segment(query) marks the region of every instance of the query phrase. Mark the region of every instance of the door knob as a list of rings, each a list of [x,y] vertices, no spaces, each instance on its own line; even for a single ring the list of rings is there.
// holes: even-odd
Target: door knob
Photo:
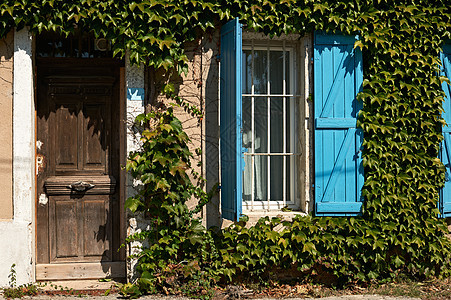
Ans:
[[[81,181],[76,181],[78,182],[74,182],[67,186],[67,188],[77,192],[84,192],[95,187],[95,185],[87,182]]]

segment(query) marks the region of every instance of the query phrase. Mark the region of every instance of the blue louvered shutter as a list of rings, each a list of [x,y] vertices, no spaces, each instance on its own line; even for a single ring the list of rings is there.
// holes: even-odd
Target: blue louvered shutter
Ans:
[[[241,85],[242,51],[242,30],[238,18],[225,24],[221,29],[220,52],[221,50],[220,65],[220,129],[221,175],[221,201],[222,217],[226,219],[233,220],[238,219],[242,212],[242,175],[244,164],[242,149],[241,119],[242,103]]]
[[[442,88],[445,93],[445,99],[443,106],[444,111],[442,116],[448,125],[442,128],[442,132],[444,139],[441,144],[439,156],[446,169],[445,178],[445,184],[443,188],[440,192],[439,210],[440,210],[441,217],[451,217],[451,89],[449,84],[443,81]],[[446,76],[447,78],[451,78],[451,44],[445,44],[441,56],[442,65],[441,76]]]
[[[356,128],[357,116],[362,104],[356,100],[357,93],[361,90],[363,78],[362,69],[362,55],[359,48],[354,49],[355,36],[348,36],[315,32],[314,41],[314,90],[315,146],[315,212],[317,216],[354,216],[360,214],[363,200],[361,194],[364,179],[361,152],[363,137],[361,130]]]

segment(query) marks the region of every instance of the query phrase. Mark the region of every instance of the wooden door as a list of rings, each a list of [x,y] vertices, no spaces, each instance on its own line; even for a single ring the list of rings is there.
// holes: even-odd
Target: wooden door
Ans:
[[[120,244],[119,235],[119,170],[119,83],[119,67],[113,60],[104,60],[105,64],[101,64],[93,60],[86,61],[78,59],[39,59],[37,66],[37,163],[37,279],[54,280],[58,279],[95,278],[109,276],[120,277],[124,275],[122,258],[117,251]]]

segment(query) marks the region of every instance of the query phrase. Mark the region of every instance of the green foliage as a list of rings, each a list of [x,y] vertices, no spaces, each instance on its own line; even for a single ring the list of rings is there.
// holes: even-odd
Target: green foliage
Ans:
[[[167,69],[176,67],[181,71],[185,71],[187,59],[183,49],[184,44],[195,39],[197,34],[209,28],[214,28],[214,23],[218,16],[213,12],[220,9],[220,4],[212,1],[185,1],[147,0],[141,1],[109,0],[80,0],[58,1],[51,0],[29,1],[4,0],[0,5],[0,37],[4,35],[15,26],[19,29],[29,25],[31,32],[38,33],[45,31],[55,31],[65,35],[73,32],[76,27],[92,30],[97,37],[105,37],[112,41],[114,54],[123,57],[126,49],[129,50],[131,61],[135,63],[144,63],[150,66]]]
[[[247,27],[273,36],[285,33],[306,33],[314,30],[339,31],[348,34],[359,33],[360,39],[354,46],[362,48],[364,56],[364,88],[357,98],[364,103],[358,122],[364,133],[363,161],[365,172],[363,216],[358,218],[331,218],[297,217],[291,222],[263,219],[254,227],[246,228],[244,219],[224,231],[213,241],[213,234],[203,228],[184,203],[191,197],[200,197],[200,207],[208,200],[208,196],[192,184],[186,172],[189,167],[188,138],[170,111],[139,116],[138,122],[142,127],[143,149],[131,154],[127,169],[146,185],[137,196],[126,202],[131,211],[141,211],[152,223],[151,229],[130,238],[147,240],[150,246],[141,251],[138,266],[141,276],[137,285],[126,285],[127,295],[137,295],[144,290],[168,288],[166,273],[177,272],[176,278],[184,278],[175,266],[197,263],[199,267],[184,282],[210,274],[232,280],[247,272],[263,278],[275,269],[298,269],[302,278],[320,279],[326,275],[342,282],[390,279],[402,274],[415,277],[434,275],[449,275],[450,242],[445,236],[445,223],[437,218],[438,191],[443,186],[445,169],[437,157],[442,136],[441,129],[445,122],[441,117],[443,97],[441,86],[439,52],[443,43],[451,37],[451,6],[445,0],[359,0],[353,1],[319,0],[232,0],[165,0],[121,1],[81,0],[55,1],[4,0],[0,5],[0,36],[4,36],[11,28],[28,26],[34,34],[45,30],[56,31],[66,35],[77,27],[92,30],[96,36],[106,37],[112,41],[115,55],[123,56],[128,49],[131,61],[166,70],[175,68],[180,72],[186,71],[187,58],[184,53],[184,45],[233,17],[239,17]],[[188,111],[197,115],[196,111],[177,96],[169,84],[163,92],[177,101]],[[156,120],[156,126],[146,130],[150,120]],[[285,226],[281,231],[273,230]]]
[[[29,283],[31,284],[26,284],[15,287],[11,287],[3,288],[3,297],[7,299],[24,298],[22,297],[29,296],[36,296],[38,293],[37,286],[33,284]]]
[[[25,284],[18,286],[16,286],[16,273],[15,269],[16,265],[14,264],[13,263],[10,270],[10,274],[8,275],[9,279],[9,287],[4,288],[2,289],[4,298],[9,299],[21,298],[25,296],[34,296],[38,294],[37,286],[33,284]]]
[[[154,111],[148,114],[139,115],[136,119],[136,125],[141,131],[141,149],[130,153],[126,168],[134,177],[142,182],[143,187],[137,194],[126,201],[126,207],[133,212],[141,212],[150,223],[150,229],[137,233],[127,238],[127,242],[138,241],[145,241],[149,246],[143,246],[137,258],[138,262],[137,269],[141,275],[136,285],[128,284],[123,286],[121,290],[123,294],[132,297],[139,297],[143,291],[152,292],[174,292],[175,286],[182,286],[192,294],[197,292],[202,295],[203,291],[207,291],[206,287],[200,283],[211,283],[215,274],[211,264],[219,257],[215,247],[211,233],[202,226],[200,218],[194,216],[208,200],[210,196],[199,187],[193,184],[187,172],[190,168],[190,159],[192,155],[188,148],[189,138],[183,130],[181,122],[173,115],[172,107],[164,111]],[[199,205],[192,210],[188,209],[186,202],[193,197],[199,198]],[[199,176],[192,171],[191,175],[195,180]]]
[[[392,280],[401,275],[416,279],[424,279],[431,276],[449,276],[450,241],[444,237],[444,228],[435,228],[435,232],[429,233],[429,238],[419,237],[418,233],[429,230],[425,228],[418,228],[416,232],[406,232],[406,223],[398,222],[376,223],[365,218],[360,218],[296,216],[292,221],[282,221],[278,218],[262,218],[252,227],[247,226],[247,217],[242,217],[239,222],[223,230],[218,242],[218,246],[222,259],[221,263],[223,275],[229,280],[249,276],[266,282],[273,272],[279,273],[284,270],[298,270],[290,274],[302,281],[315,281],[340,286],[353,282],[368,282],[374,280]]]

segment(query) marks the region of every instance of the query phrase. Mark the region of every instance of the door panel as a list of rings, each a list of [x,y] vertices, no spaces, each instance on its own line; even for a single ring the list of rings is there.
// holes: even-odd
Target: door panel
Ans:
[[[83,143],[84,148],[83,151],[84,158],[83,159],[83,169],[97,169],[100,171],[105,171],[106,151],[106,145],[104,131],[105,133],[104,124],[104,105],[95,104],[84,105],[83,132],[84,132]]]
[[[109,195],[60,195],[58,196],[50,196],[50,214],[49,225],[51,233],[50,240],[51,248],[50,263],[55,262],[62,262],[75,261],[79,262],[88,261],[111,261],[110,239],[111,229]]]
[[[54,148],[56,170],[61,171],[73,170],[73,171],[78,169],[78,153],[77,148],[78,144],[77,140],[78,130],[78,118],[77,107],[75,103],[57,103],[55,114],[56,114],[55,118],[56,120],[54,129],[55,145],[58,146]]]
[[[110,232],[110,225],[107,219],[109,210],[106,204],[108,203],[99,197],[94,199],[85,201],[83,207],[85,219],[83,221],[83,232],[84,240],[83,255],[86,257],[100,256],[104,255],[109,259],[109,253],[104,253],[105,249],[109,249],[109,246],[104,244],[108,241],[107,232]]]
[[[53,250],[52,261],[73,257],[76,257],[78,252],[78,242],[79,238],[78,233],[77,214],[78,216],[77,207],[77,201],[72,200],[64,201],[67,199],[54,198],[52,202],[51,217],[51,225],[54,230],[54,236],[50,239],[54,242],[52,245]]]

